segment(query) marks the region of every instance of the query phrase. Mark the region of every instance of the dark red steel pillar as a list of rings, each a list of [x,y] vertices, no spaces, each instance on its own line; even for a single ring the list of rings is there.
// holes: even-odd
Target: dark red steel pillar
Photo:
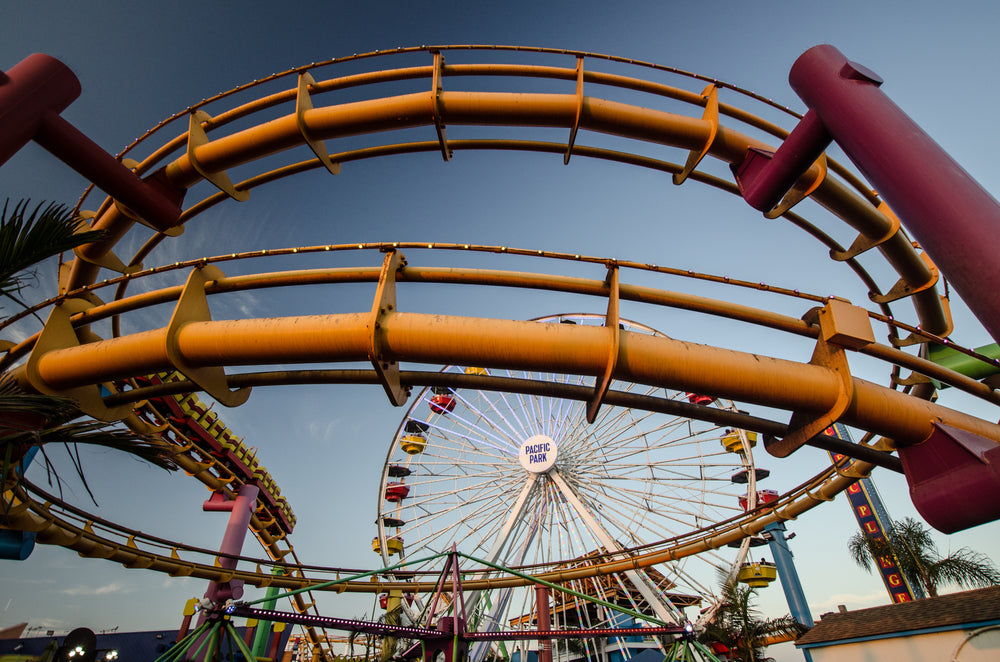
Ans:
[[[163,231],[177,225],[184,191],[175,190],[158,174],[144,181],[59,115],[81,92],[79,81],[69,68],[58,60],[43,54],[32,54],[6,72],[0,72],[0,166],[32,139],[156,229]]]
[[[851,62],[833,46],[823,45],[811,49],[797,59],[789,74],[790,85],[809,107],[816,111],[824,126],[897,214],[909,233],[917,240],[996,341],[1000,339],[1000,269],[996,268],[1000,257],[1000,206],[994,198],[878,88],[882,81],[865,67]]]
[[[743,197],[762,212],[772,209],[834,139],[888,203],[912,237],[916,239],[995,340],[1000,338],[1000,204],[880,90],[881,80],[875,73],[849,60],[833,46],[821,45],[807,51],[795,61],[789,76],[790,84],[810,110],[775,153],[752,149],[734,169]],[[922,443],[899,451],[915,507],[933,527],[949,533],[1000,518],[1000,450],[995,443],[971,433],[936,424],[935,432]]]
[[[536,599],[537,627],[538,631],[547,632],[551,630],[550,608],[549,591],[547,586],[539,584],[535,586]],[[553,662],[552,639],[539,639],[537,659],[538,662]]]
[[[916,239],[995,340],[1000,340],[1000,269],[996,268],[1000,250],[1000,204],[911,119],[880,90],[881,78],[863,66],[850,61],[833,46],[821,45],[808,50],[796,60],[789,75],[790,84],[811,110],[774,155],[754,151],[734,169],[744,196],[752,206],[768,212],[831,141],[835,140],[899,217],[909,234]]]
[[[1000,518],[1000,447],[992,441],[936,421],[932,435],[921,444],[899,449],[913,504],[925,521],[944,533],[952,533]]]

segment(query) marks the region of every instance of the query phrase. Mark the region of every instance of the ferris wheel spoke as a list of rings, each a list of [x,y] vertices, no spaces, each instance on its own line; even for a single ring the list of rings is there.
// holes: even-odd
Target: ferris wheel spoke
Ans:
[[[638,510],[636,504],[618,500],[619,508],[615,508],[607,507],[607,503],[600,503],[588,498],[585,493],[577,493],[581,505],[590,512],[596,523],[598,515],[600,518],[599,526],[607,531],[608,527],[620,534],[629,530],[628,526],[618,514],[618,510],[631,510],[634,516]]]
[[[474,465],[458,467],[449,467],[442,462],[436,465],[423,466],[424,471],[412,474],[410,485],[434,486],[438,484],[455,483],[457,478],[462,477],[462,486],[477,485],[498,480],[510,480],[508,466],[500,467],[485,465]]]
[[[647,504],[651,507],[656,505],[655,512],[660,513],[671,512],[680,513],[691,512],[691,508],[680,505],[686,501],[682,498],[673,498],[669,495],[660,495],[648,490],[638,490],[626,488],[606,491],[601,493],[600,497],[606,502],[616,502],[623,506],[639,507],[640,504]],[[707,506],[711,507],[713,505],[702,500],[698,502],[701,509]],[[580,491],[586,495],[594,490],[588,489]],[[736,504],[733,504],[734,509]]]
[[[509,455],[487,454],[481,449],[472,450],[468,446],[458,443],[442,443],[442,441],[455,441],[438,439],[428,436],[427,441],[427,448],[423,451],[421,460],[417,461],[407,457],[407,464],[427,467],[454,466],[456,456],[460,456],[465,464],[495,468],[500,471],[503,467],[511,467],[514,458]],[[437,442],[432,446],[431,441]]]
[[[618,435],[603,446],[605,455],[609,460],[620,461],[639,454],[669,452],[677,455],[683,447],[701,448],[713,438],[703,432],[697,434],[681,429],[686,426],[675,424],[662,424],[653,429],[645,429],[628,436]]]
[[[433,503],[437,504],[452,503],[469,506],[493,499],[505,493],[508,484],[513,484],[514,481],[490,481],[479,484],[474,493],[470,494],[471,486],[461,486],[445,490],[433,491],[427,491],[419,495],[419,502],[415,497],[413,504],[424,504]],[[420,487],[425,486],[421,483]]]
[[[589,442],[599,438],[602,443],[610,443],[618,437],[622,431],[627,430],[635,422],[628,409],[617,408],[603,408],[594,424],[588,426],[585,419],[578,420],[573,436],[577,436],[584,442]]]
[[[603,446],[603,455],[607,461],[619,462],[643,454],[657,454],[670,453],[672,461],[684,459],[679,454],[686,448],[702,449],[706,443],[712,441],[712,437],[703,434],[689,437],[667,436],[674,429],[661,426],[656,432],[663,434],[655,435],[650,431],[623,438],[616,443],[609,443]],[[641,444],[634,442],[641,439]]]
[[[558,426],[553,429],[553,438],[571,438],[575,435],[581,421],[585,421],[583,403],[571,400],[559,399],[558,404],[559,408],[557,418],[559,422]],[[566,379],[565,383],[579,386],[584,383],[584,376],[577,376],[576,380]]]
[[[479,535],[482,540],[488,536],[493,519],[477,519],[477,522],[482,522],[482,526],[469,526],[468,521],[461,519],[455,520],[447,519],[447,511],[440,522],[436,521],[440,518],[434,516],[420,520],[421,530],[427,530],[426,534],[409,542],[409,548],[419,550],[421,554],[425,549],[435,553],[444,552],[452,543],[465,542],[471,536]],[[443,541],[439,544],[431,542],[435,540]],[[406,531],[402,535],[407,536]]]
[[[473,514],[462,519],[484,518],[490,517],[491,509],[485,509],[478,513],[471,510],[471,506],[482,503],[489,504],[491,499],[495,501],[497,494],[502,493],[502,488],[498,487],[489,492],[481,492],[475,495],[464,494],[462,498],[458,498],[459,491],[452,490],[431,495],[422,495],[419,501],[415,500],[402,512],[415,514],[412,520],[414,525],[418,523],[425,524],[430,521],[429,517],[441,518],[446,517],[453,512],[464,510]],[[460,520],[456,525],[462,524]],[[420,516],[421,512],[426,514]]]
[[[541,433],[538,423],[538,418],[533,407],[529,402],[533,402],[533,398],[517,392],[512,399],[518,404],[511,407],[511,411],[516,413],[519,419],[523,421],[526,438]],[[527,373],[519,373],[522,378],[531,379],[531,375]],[[508,371],[508,376],[517,377],[510,371]]]
[[[707,519],[704,513],[683,510],[676,505],[680,500],[641,499],[637,500],[624,498],[615,492],[603,496],[603,502],[582,496],[586,505],[596,512],[600,512],[605,521],[616,526],[618,530],[627,531],[631,530],[615,513],[620,512],[632,512],[636,518],[640,512],[655,514],[655,519],[644,517],[639,518],[647,529],[654,533],[661,539],[669,538],[694,526],[700,529],[700,522]],[[656,539],[651,536],[641,539],[631,536],[640,545]],[[613,503],[618,504],[614,509],[609,506]],[[673,522],[674,526],[667,526],[668,522]]]
[[[527,439],[535,433],[528,430],[527,423],[521,416],[524,410],[522,402],[518,399],[508,397],[508,393],[500,392],[499,395],[505,409],[513,420],[517,423],[522,437]],[[508,370],[507,377],[517,378],[518,376]],[[516,400],[521,406],[519,408],[511,403],[511,400]]]
[[[549,473],[553,482],[592,532],[602,543],[607,550],[621,551],[621,546],[600,526],[569,485],[561,476],[556,469]],[[640,592],[660,619],[668,622],[677,623],[678,620],[673,608],[666,605],[659,601],[651,588],[637,571],[626,571],[626,575]]]
[[[435,430],[435,435],[452,441],[463,440],[472,450],[487,453],[482,447],[490,448],[497,457],[510,453],[516,446],[515,442],[507,436],[503,436],[467,420],[459,414],[453,412],[448,414],[444,424],[430,423],[431,429]]]
[[[454,391],[455,395],[465,408],[477,415],[479,421],[483,421],[485,426],[465,419],[462,415],[452,412],[447,415],[450,420],[456,420],[465,422],[468,429],[480,430],[484,436],[488,435],[503,441],[505,450],[516,452],[519,445],[517,430],[513,427],[502,413],[497,410],[492,400],[488,398],[483,399],[490,405],[491,410],[503,425],[499,425],[494,419],[488,416],[470,399],[465,397],[461,391]]]

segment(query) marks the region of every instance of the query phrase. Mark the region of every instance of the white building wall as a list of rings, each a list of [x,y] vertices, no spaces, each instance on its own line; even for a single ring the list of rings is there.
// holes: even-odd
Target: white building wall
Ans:
[[[1000,626],[993,626],[989,628],[952,631],[843,644],[808,649],[814,662],[875,662],[897,660],[911,662],[987,662],[997,662],[1000,658]]]

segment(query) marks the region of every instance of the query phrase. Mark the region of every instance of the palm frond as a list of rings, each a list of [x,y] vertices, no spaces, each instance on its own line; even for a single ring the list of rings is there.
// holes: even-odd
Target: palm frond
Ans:
[[[126,453],[168,471],[178,470],[171,447],[157,437],[139,435],[127,429],[92,420],[77,420],[81,414],[71,400],[45,395],[23,393],[12,380],[0,380],[0,481],[8,481],[8,486],[19,487],[24,478],[25,466],[24,458],[32,446],[39,447],[39,454],[50,484],[57,484],[61,496],[63,479],[45,448],[57,443],[65,447],[73,471],[94,503],[96,499],[87,481],[86,474],[79,452],[79,446],[101,447]]]
[[[946,557],[941,559],[931,567],[930,572],[935,579],[942,583],[952,583],[964,588],[982,588],[1000,585],[1000,573],[987,556],[967,548],[963,548]]]
[[[0,294],[23,304],[14,297],[25,286],[24,273],[39,263],[48,258],[81,245],[95,241],[104,235],[99,231],[77,232],[80,221],[66,206],[54,203],[40,203],[30,210],[28,201],[20,201],[11,206],[7,200],[0,215]]]
[[[890,523],[886,532],[886,538],[875,539],[861,532],[856,533],[848,539],[848,550],[853,560],[860,566],[869,571],[878,566],[878,558],[886,556],[893,557],[898,567],[909,581],[918,583],[931,597],[936,596],[938,585],[945,583],[953,583],[961,587],[970,588],[1000,585],[1000,572],[987,556],[964,547],[951,555],[942,557],[938,551],[930,529],[918,520],[908,517]]]
[[[18,386],[17,382],[8,377],[1,377],[0,382],[0,435],[9,430],[15,430],[19,429],[18,415],[29,415],[51,421],[67,421],[78,416],[79,412],[71,399],[26,392]]]

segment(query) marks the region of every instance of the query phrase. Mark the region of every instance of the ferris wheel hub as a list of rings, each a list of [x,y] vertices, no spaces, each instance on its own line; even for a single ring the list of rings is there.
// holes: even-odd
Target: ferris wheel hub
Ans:
[[[522,443],[519,454],[519,460],[522,467],[530,473],[539,474],[547,473],[554,465],[557,457],[558,451],[556,442],[549,436],[541,434],[531,437]]]

